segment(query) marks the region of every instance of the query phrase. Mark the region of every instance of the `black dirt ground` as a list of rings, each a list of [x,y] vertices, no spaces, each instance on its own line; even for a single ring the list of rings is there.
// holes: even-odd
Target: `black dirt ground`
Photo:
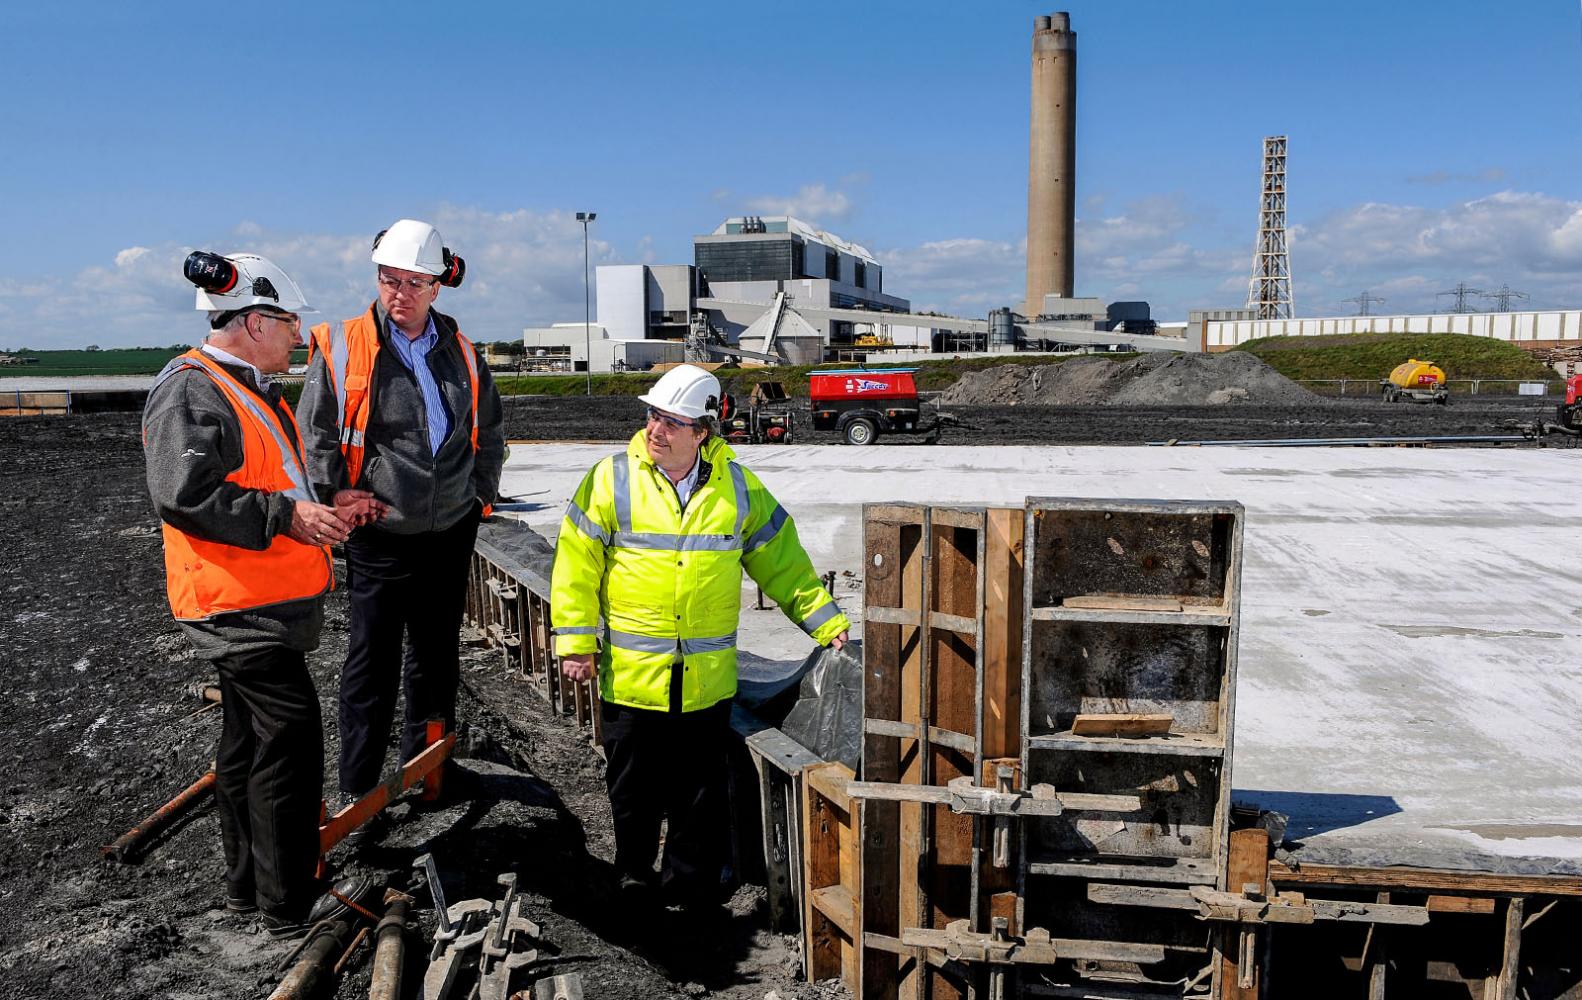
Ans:
[[[224,998],[267,997],[289,947],[268,937],[250,919],[224,914],[219,826],[211,806],[165,836],[140,864],[101,861],[99,849],[206,771],[221,721],[183,690],[194,682],[212,679],[172,624],[165,601],[160,536],[145,489],[135,414],[94,417],[20,418],[0,422],[0,551],[9,570],[0,591],[0,703],[5,761],[0,787],[0,996],[12,1000],[66,996]],[[499,666],[499,653],[468,650],[463,662],[461,773],[452,786],[457,802],[436,810],[397,805],[395,827],[382,837],[330,856],[341,873],[377,873],[419,897],[426,932],[434,927],[427,891],[410,876],[413,857],[432,851],[450,899],[497,896],[496,875],[517,871],[530,916],[544,929],[546,971],[582,973],[589,998],[717,996],[759,1000],[771,990],[804,1000],[833,992],[799,982],[796,940],[763,929],[761,891],[744,886],[730,902],[728,919],[702,932],[668,912],[633,929],[607,890],[613,846],[600,760],[573,724],[550,716],[539,699]],[[347,632],[344,592],[331,595],[323,646],[310,657],[327,729],[327,762],[336,759],[335,693]],[[339,984],[338,998],[367,996],[370,966],[366,950]],[[415,996],[424,963],[414,953],[405,995]]]
[[[137,865],[102,861],[98,849],[203,773],[211,759],[220,719],[184,692],[191,683],[210,679],[168,617],[157,526],[144,487],[136,414],[6,419],[0,426],[0,553],[8,572],[0,590],[0,711],[5,759],[0,786],[0,995],[9,999],[62,996],[230,998],[267,996],[287,950],[246,919],[223,914],[220,840],[212,807],[172,831]],[[543,926],[548,970],[581,972],[591,998],[716,996],[758,1000],[773,989],[786,999],[835,995],[839,988],[799,983],[795,941],[763,929],[761,891],[739,889],[723,925],[701,934],[670,915],[632,931],[606,890],[613,848],[600,762],[574,725],[548,715],[540,701],[499,667],[496,654],[468,651],[463,668],[464,767],[454,804],[436,810],[399,805],[391,832],[331,855],[340,872],[380,874],[428,902],[409,874],[413,856],[433,851],[451,899],[495,895],[498,873],[519,872],[530,916]],[[1157,439],[1492,433],[1511,422],[1546,418],[1553,403],[1493,400],[1436,407],[1364,403],[1232,408],[980,407],[957,411],[968,426],[947,432],[944,443],[1135,444]],[[524,398],[509,403],[510,436],[557,440],[623,440],[639,425],[642,405],[631,399]],[[328,734],[327,760],[337,753],[334,700],[347,631],[344,593],[331,595],[322,649],[311,658]],[[337,997],[366,996],[369,964],[364,954],[340,982]],[[414,990],[422,963],[415,956],[407,989]]]
[[[1386,404],[1378,400],[1330,400],[1317,397],[1298,405],[1237,404],[1233,406],[941,406],[962,424],[944,430],[940,445],[1133,445],[1165,440],[1282,439],[1321,437],[1454,436],[1511,434],[1514,424],[1555,420],[1554,399],[1482,396],[1464,397],[1447,406],[1403,403]],[[625,440],[642,425],[644,406],[634,397],[539,397],[515,397],[507,401],[507,437],[514,439],[581,441]],[[839,440],[834,432],[813,431],[809,406],[804,400],[796,406],[796,443],[834,444]]]

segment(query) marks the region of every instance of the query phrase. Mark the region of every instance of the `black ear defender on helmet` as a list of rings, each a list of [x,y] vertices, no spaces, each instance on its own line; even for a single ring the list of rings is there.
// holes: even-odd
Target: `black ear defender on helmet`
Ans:
[[[466,267],[464,259],[454,254],[447,248],[442,248],[442,259],[445,269],[438,279],[441,285],[450,288],[455,288],[461,285],[465,275]]]
[[[720,401],[717,396],[711,395],[706,400],[704,405],[705,411],[718,415],[720,412]]]
[[[232,261],[218,254],[205,251],[193,251],[186,259],[183,266],[184,277],[198,288],[213,294],[226,294],[234,289],[239,279],[239,271]],[[255,281],[254,294],[267,294],[279,300],[271,284],[267,292],[258,292]],[[257,279],[267,284],[267,279]]]

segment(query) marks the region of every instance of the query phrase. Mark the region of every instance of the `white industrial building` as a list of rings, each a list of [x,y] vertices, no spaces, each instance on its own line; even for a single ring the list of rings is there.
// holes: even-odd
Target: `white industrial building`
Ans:
[[[523,341],[526,352],[524,367],[530,371],[588,371],[601,372],[646,370],[658,364],[684,361],[684,347],[681,341],[622,338],[614,337],[607,327],[599,323],[568,322],[524,330]]]
[[[711,233],[694,237],[695,264],[603,265],[596,268],[594,321],[584,346],[584,323],[568,322],[523,331],[529,367],[582,371],[590,360],[593,371],[636,370],[684,359],[684,339],[700,311],[727,345],[773,354],[793,363],[814,363],[882,342],[928,347],[933,332],[930,328],[885,322],[884,315],[907,312],[910,302],[883,292],[883,268],[867,249],[788,216],[770,217],[744,216],[727,219]],[[874,313],[872,322],[849,314],[853,310]],[[831,309],[849,311],[841,316],[817,315]]]
[[[1531,349],[1582,345],[1582,310],[1569,310],[1487,313],[1397,315],[1257,320],[1242,310],[1234,310],[1232,315],[1193,314],[1193,319],[1201,324],[1203,350],[1224,351],[1254,339],[1275,336],[1310,336],[1382,333],[1460,334],[1491,337]]]
[[[910,301],[883,292],[883,268],[867,249],[790,216],[743,216],[726,219],[711,233],[694,238],[694,258],[700,295],[704,300],[770,306],[782,292],[791,310],[856,309],[902,313],[910,311]],[[826,348],[846,347],[865,334],[879,336],[877,316],[874,325],[843,319],[807,318],[807,322],[823,336]],[[710,311],[711,324],[734,344],[749,324],[716,309]],[[912,328],[891,330],[884,330],[896,342],[917,340]]]

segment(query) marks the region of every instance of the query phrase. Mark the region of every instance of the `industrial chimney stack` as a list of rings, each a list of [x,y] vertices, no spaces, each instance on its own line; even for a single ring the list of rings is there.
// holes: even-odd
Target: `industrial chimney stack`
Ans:
[[[1029,317],[1041,314],[1045,294],[1073,297],[1074,272],[1076,40],[1067,12],[1061,12],[1035,18],[1032,46],[1032,84],[1027,243],[1027,298],[1022,312]]]

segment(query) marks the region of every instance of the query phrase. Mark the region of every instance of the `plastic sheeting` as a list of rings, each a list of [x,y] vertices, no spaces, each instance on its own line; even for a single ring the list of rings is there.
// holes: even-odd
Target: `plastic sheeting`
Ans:
[[[857,773],[859,767],[862,738],[863,699],[862,694],[863,671],[861,641],[853,639],[840,652],[828,647],[817,650],[807,658],[797,700],[780,725],[780,729],[789,737],[827,761],[839,761]]]

